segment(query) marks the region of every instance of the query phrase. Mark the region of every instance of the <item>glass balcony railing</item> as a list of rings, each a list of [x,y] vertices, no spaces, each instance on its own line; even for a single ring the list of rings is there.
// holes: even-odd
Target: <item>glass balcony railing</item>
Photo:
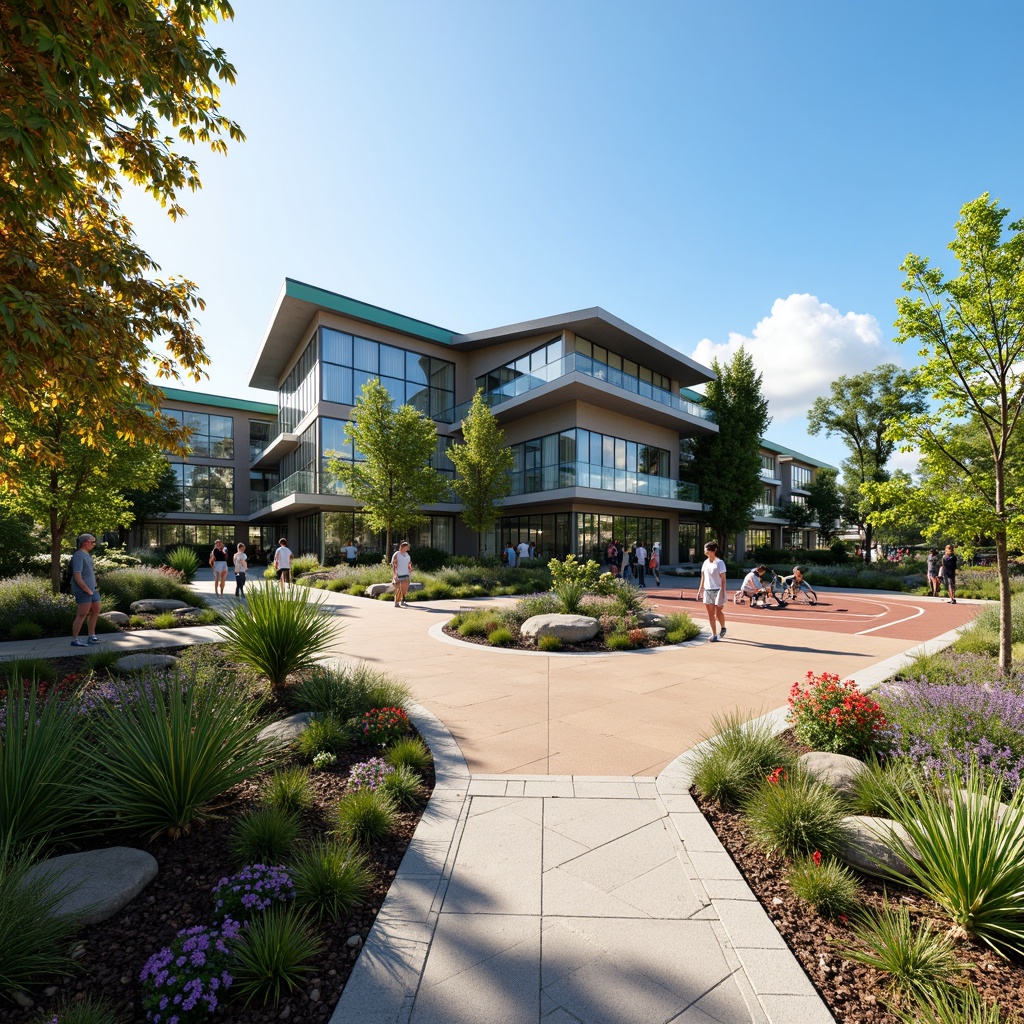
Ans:
[[[300,471],[290,475],[271,488],[250,497],[250,514],[256,513],[282,499],[296,493],[315,493],[315,474],[311,471]]]
[[[782,518],[781,510],[779,506],[758,503],[753,508],[753,515],[756,516],[770,518]]]
[[[684,481],[678,481],[676,486],[677,490],[676,496],[678,500],[696,502],[700,502],[699,486],[693,483]]]
[[[551,382],[576,372],[601,380],[638,397],[689,415],[711,422],[715,421],[714,413],[697,403],[688,401],[666,390],[615,369],[602,362],[578,353],[571,353],[561,359],[517,377],[483,396],[485,402],[492,408]],[[468,412],[471,403],[463,403],[452,410],[450,422],[460,422]]]
[[[699,500],[697,485],[676,481],[670,478],[594,465],[582,462],[569,462],[538,469],[513,472],[511,476],[511,496],[542,492],[560,488],[583,487],[668,499]]]

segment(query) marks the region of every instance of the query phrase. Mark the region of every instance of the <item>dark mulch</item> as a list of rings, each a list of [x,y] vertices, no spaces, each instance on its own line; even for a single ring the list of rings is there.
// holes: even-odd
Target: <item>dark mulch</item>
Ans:
[[[234,788],[217,810],[218,819],[195,827],[178,841],[162,840],[147,844],[136,839],[125,842],[150,851],[161,867],[157,878],[120,913],[107,921],[84,929],[75,945],[81,948],[76,975],[55,981],[30,1014],[44,1013],[44,1021],[59,1001],[83,993],[106,997],[123,1013],[125,1021],[144,1021],[138,975],[149,956],[171,941],[180,929],[210,922],[213,887],[240,867],[232,861],[228,846],[234,817],[256,805],[261,784],[257,781]],[[227,1002],[217,1018],[236,1024],[263,1024],[284,1019],[297,1024],[318,1024],[329,1019],[403,857],[422,812],[401,812],[398,827],[387,841],[368,849],[375,880],[369,902],[350,920],[325,924],[321,930],[326,950],[300,987],[275,1006],[246,1008],[241,1002]],[[349,767],[375,754],[364,747],[343,753],[330,771],[311,773],[317,802],[303,817],[307,839],[331,829],[331,812],[344,791]],[[24,1024],[30,1015],[25,1009],[0,1007],[0,1024]],[[432,767],[425,781],[429,792],[434,786]],[[102,845],[113,845],[109,837]]]
[[[780,860],[770,860],[750,843],[741,814],[693,794],[697,803],[757,897],[828,1006],[838,1024],[895,1024],[898,1018],[884,1007],[885,976],[874,970],[844,959],[838,947],[852,939],[850,923],[825,919],[792,893],[785,878],[785,867]],[[988,1002],[998,1001],[1004,1011],[1020,1010],[1024,988],[1024,960],[1005,961],[978,943],[964,941],[959,958],[975,965],[966,978]],[[903,902],[924,920],[932,920],[941,932],[950,926],[937,905],[905,887],[862,877],[863,905],[880,910],[885,894],[890,903]]]

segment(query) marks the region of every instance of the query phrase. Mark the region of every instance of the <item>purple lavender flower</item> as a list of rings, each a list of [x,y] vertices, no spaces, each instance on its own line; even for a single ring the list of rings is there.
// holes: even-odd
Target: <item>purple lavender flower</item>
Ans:
[[[353,791],[363,789],[376,790],[383,782],[386,777],[394,771],[393,767],[380,757],[375,757],[355,765],[350,770],[348,778],[348,788]]]
[[[238,874],[228,878],[222,878],[214,890],[214,920],[220,922],[224,938],[231,940],[241,926],[240,922],[246,921],[255,913],[263,911],[275,903],[289,900],[294,897],[294,885],[284,867],[255,864],[246,866]],[[236,929],[232,935],[231,928]]]

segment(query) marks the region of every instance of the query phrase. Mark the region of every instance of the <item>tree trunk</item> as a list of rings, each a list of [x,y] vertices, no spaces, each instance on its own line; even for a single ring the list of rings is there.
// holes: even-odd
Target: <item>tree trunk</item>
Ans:
[[[55,509],[51,509],[50,516],[50,534],[51,542],[50,546],[51,564],[51,584],[52,592],[57,595],[60,591],[61,573],[60,556],[62,539],[63,535],[57,524],[57,514]]]
[[[477,553],[476,557],[478,562],[480,561],[482,554],[482,541],[483,531],[477,531]]]
[[[999,667],[1003,674],[1009,673],[1012,665],[1012,617],[1011,596],[1007,550],[1007,533],[1003,530],[995,535],[999,584],[1000,615],[999,642]]]
[[[873,536],[873,528],[871,524],[864,524],[863,528],[864,530],[865,543],[864,554],[864,560],[870,564],[871,560],[871,556]]]

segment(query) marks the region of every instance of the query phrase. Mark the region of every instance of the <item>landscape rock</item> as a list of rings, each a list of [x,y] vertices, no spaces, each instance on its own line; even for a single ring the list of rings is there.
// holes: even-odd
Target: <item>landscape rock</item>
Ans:
[[[51,911],[54,917],[74,917],[85,925],[94,924],[112,917],[141,892],[158,874],[157,860],[147,852],[127,847],[113,847],[104,849],[69,854],[44,860],[33,866],[26,875],[26,882],[44,877],[53,891],[65,893]]]
[[[907,844],[915,859],[920,859],[904,827],[891,819],[868,816],[848,816],[842,820],[848,835],[838,855],[839,859],[863,873],[883,878],[889,877],[887,870],[906,877],[911,876],[912,872],[906,861],[887,846],[884,840],[894,836]]]
[[[129,616],[125,613],[118,611],[109,611],[100,613],[100,617],[115,625],[124,626],[129,624]]]
[[[394,593],[394,586],[390,583],[376,583],[366,586],[364,593],[366,596],[375,598],[386,593]]]
[[[136,653],[120,658],[113,664],[113,670],[121,674],[130,674],[148,669],[170,668],[177,664],[179,659],[171,655],[155,653]]]
[[[188,606],[184,607],[178,608],[172,610],[172,614],[178,617],[186,617],[199,614],[205,609],[202,609],[197,607]]]
[[[652,626],[642,627],[645,634],[650,640],[664,640],[667,636],[667,631],[664,627]]]
[[[868,767],[863,761],[847,755],[818,751],[803,754],[799,759],[799,765],[819,782],[831,788],[844,798],[852,798],[856,777]]]
[[[258,735],[259,740],[271,740],[286,744],[290,744],[296,741],[308,727],[313,716],[311,712],[300,712],[271,723],[262,729]]]
[[[155,599],[145,599],[133,602],[130,606],[131,613],[136,614],[157,613],[192,607],[185,602],[175,599]]]
[[[650,626],[654,627],[661,626],[664,621],[663,616],[657,613],[651,612],[644,612],[639,615],[639,622],[641,626]]]
[[[599,627],[598,620],[589,616],[552,613],[532,616],[525,621],[520,628],[520,632],[523,637],[537,641],[543,636],[554,636],[566,643],[580,642],[592,639],[597,634]]]

